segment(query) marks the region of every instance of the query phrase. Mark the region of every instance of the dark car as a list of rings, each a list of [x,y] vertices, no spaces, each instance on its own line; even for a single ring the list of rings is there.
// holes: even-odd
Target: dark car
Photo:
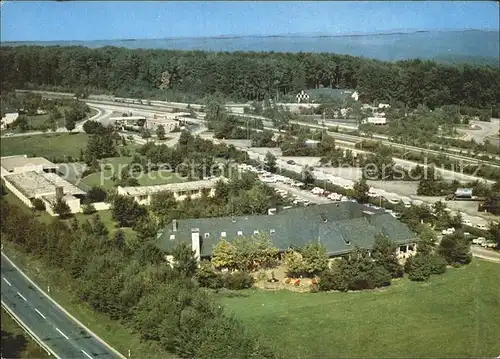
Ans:
[[[295,161],[291,160],[289,160],[288,159],[287,164],[294,165],[295,165]]]

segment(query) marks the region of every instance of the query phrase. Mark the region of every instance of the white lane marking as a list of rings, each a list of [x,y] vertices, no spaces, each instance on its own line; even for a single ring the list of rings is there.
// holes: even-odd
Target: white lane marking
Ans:
[[[93,357],[88,354],[88,353],[83,350],[80,351],[88,357],[88,358],[93,359]]]
[[[57,331],[64,337],[65,337],[65,339],[69,340],[69,337],[64,334],[60,329],[56,328]]]
[[[17,293],[24,301],[28,301],[27,300],[21,293],[17,292]]]
[[[11,284],[5,277],[1,278],[10,286],[11,286]]]
[[[46,317],[37,309],[34,310],[43,318],[46,319]]]

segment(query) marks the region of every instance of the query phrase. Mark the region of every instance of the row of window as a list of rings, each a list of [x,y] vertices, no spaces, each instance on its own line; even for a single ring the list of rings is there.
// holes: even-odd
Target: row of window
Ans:
[[[227,236],[227,232],[223,231],[220,233],[220,237],[222,238],[226,238]],[[210,238],[210,233],[206,232],[203,237],[206,239]],[[275,229],[270,229],[269,232],[270,235],[272,235],[276,233]],[[254,230],[253,233],[253,235],[257,235],[261,232],[258,230]],[[243,231],[237,231],[237,235],[239,236],[243,236]],[[170,236],[170,240],[174,240],[175,238],[175,234],[171,234]]]

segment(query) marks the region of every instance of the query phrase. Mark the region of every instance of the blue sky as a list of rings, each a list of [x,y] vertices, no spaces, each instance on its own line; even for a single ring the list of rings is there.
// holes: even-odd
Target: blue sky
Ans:
[[[477,2],[473,1],[385,2],[242,2],[149,2],[145,1],[113,2],[92,1],[84,2],[72,2],[29,1],[13,2],[8,0],[2,3],[1,14],[1,41],[91,40],[106,39],[188,37],[227,35],[271,35],[293,33],[361,33],[407,29],[499,29],[499,5],[494,1]]]

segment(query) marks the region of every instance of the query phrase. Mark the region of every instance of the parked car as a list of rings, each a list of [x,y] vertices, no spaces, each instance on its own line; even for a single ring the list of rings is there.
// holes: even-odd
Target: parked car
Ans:
[[[486,230],[488,229],[486,225],[482,224],[476,224],[475,227],[482,230]]]
[[[478,245],[484,245],[482,244],[486,243],[486,239],[483,237],[478,237],[472,240],[472,242],[473,244]]]
[[[453,227],[452,227],[442,230],[442,234],[445,235],[449,235],[455,233],[455,228]]]
[[[287,164],[291,165],[295,165],[296,164],[295,161],[291,160],[289,160],[288,159]]]

